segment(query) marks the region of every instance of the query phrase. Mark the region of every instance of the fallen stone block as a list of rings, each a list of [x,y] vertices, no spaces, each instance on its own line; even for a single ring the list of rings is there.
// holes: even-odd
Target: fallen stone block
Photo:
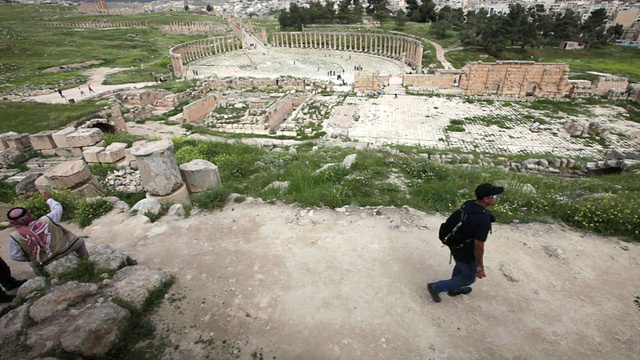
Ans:
[[[6,144],[11,148],[15,148],[22,151],[23,150],[32,146],[29,140],[29,134],[23,133],[25,134],[18,134],[10,135],[5,138]]]
[[[70,147],[80,147],[93,146],[100,142],[103,138],[104,134],[100,129],[96,128],[85,128],[83,129],[79,129],[67,135],[67,142]]]
[[[117,142],[109,145],[101,152],[97,154],[98,159],[100,163],[112,164],[124,158],[125,156],[125,150],[128,144],[124,143],[117,143]]]
[[[0,150],[5,150],[9,148],[9,147],[6,141],[6,138],[12,135],[16,135],[18,133],[14,132],[9,132],[1,134],[0,135]]]
[[[53,138],[54,131],[42,131],[38,133],[29,136],[29,140],[32,148],[36,150],[52,149],[56,148],[56,144]]]
[[[54,185],[59,188],[72,188],[85,183],[91,179],[92,175],[88,166],[83,160],[75,160],[73,161],[68,161],[55,166],[46,172],[44,176]]]
[[[89,147],[82,148],[82,152],[84,160],[88,163],[99,163],[100,161],[98,155],[105,150],[105,148],[100,146],[93,146]]]
[[[67,147],[65,148],[57,147],[59,148],[54,149],[55,153],[56,156],[65,157],[82,157],[83,155],[82,149],[80,148]]]
[[[52,137],[56,145],[56,147],[61,148],[65,148],[70,147],[70,146],[67,140],[67,136],[77,130],[73,127],[68,127],[66,128],[58,131],[52,134]]]
[[[28,156],[20,150],[12,147],[5,150],[0,151],[0,165],[18,164],[26,162],[28,160]]]

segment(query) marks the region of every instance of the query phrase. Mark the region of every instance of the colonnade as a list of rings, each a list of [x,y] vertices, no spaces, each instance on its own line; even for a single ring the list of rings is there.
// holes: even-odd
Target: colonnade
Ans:
[[[280,47],[318,49],[326,49],[361,52],[387,57],[403,61],[407,64],[415,68],[419,73],[421,69],[423,50],[423,46],[420,41],[402,36],[381,34],[359,33],[337,33],[315,32],[277,32],[271,34],[269,43],[273,46]]]
[[[174,71],[174,75],[179,77],[184,76],[184,64],[187,64],[195,60],[216,55],[230,51],[241,50],[243,47],[242,40],[234,35],[227,35],[207,38],[180,44],[170,49],[171,62]]]

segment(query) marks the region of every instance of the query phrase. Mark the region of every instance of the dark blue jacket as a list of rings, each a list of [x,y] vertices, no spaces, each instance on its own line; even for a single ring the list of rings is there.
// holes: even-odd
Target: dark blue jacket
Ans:
[[[453,249],[453,256],[456,261],[467,263],[471,263],[475,261],[474,248],[474,240],[485,242],[489,233],[491,230],[491,223],[496,221],[495,217],[491,212],[475,202],[475,200],[468,200],[463,205],[463,209],[467,216],[459,230],[464,239],[473,239],[467,242],[460,248]]]

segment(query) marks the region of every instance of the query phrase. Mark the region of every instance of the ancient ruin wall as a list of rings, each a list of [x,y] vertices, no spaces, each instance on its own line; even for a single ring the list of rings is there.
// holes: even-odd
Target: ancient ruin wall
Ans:
[[[360,52],[387,57],[397,60],[402,61],[420,71],[422,62],[423,46],[420,41],[402,36],[381,34],[357,33],[336,33],[314,32],[277,32],[270,35],[269,43],[273,46],[278,47],[317,49],[327,49]]]
[[[183,108],[183,116],[186,122],[192,124],[201,124],[206,117],[216,106],[223,98],[221,93],[215,93],[198,100],[188,105]]]
[[[355,73],[354,90],[358,92],[373,91],[379,92],[383,86],[387,86],[389,82],[390,75],[381,75],[377,72],[369,72],[359,71]]]
[[[233,35],[227,35],[207,38],[180,44],[175,46],[170,49],[171,63],[173,67],[175,76],[181,77],[185,75],[184,65],[196,60],[212,56],[231,51],[239,50],[243,48],[241,39]]]
[[[515,61],[499,61],[495,63],[469,63],[461,70],[467,75],[461,77],[460,86],[464,95],[488,95],[511,96],[521,96],[534,95],[544,97],[561,97],[566,93],[569,70],[568,65],[560,63],[542,63]]]
[[[594,87],[602,92],[606,92],[611,89],[627,89],[629,83],[627,78],[618,77],[612,76],[608,76],[606,77],[601,77],[597,79],[593,83]]]
[[[403,85],[408,87],[429,88],[445,90],[448,89],[458,89],[461,78],[466,74],[461,70],[436,70],[434,74],[406,74],[403,78]]]
[[[268,108],[264,119],[264,123],[268,124],[269,131],[274,132],[280,125],[286,121],[296,108],[306,101],[306,96],[296,96],[286,95]]]

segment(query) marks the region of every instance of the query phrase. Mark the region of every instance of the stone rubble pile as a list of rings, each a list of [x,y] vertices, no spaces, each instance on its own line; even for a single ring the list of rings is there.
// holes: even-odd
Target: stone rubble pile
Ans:
[[[117,170],[108,174],[103,182],[103,187],[112,188],[117,191],[121,191],[127,193],[142,193],[146,192],[141,179],[140,171],[129,168]]]
[[[116,344],[119,337],[123,335],[131,316],[131,309],[142,310],[145,302],[151,295],[166,287],[171,278],[170,274],[161,270],[152,270],[144,266],[132,265],[134,261],[106,244],[99,244],[95,246],[89,245],[90,259],[102,273],[98,282],[83,283],[76,281],[63,282],[57,276],[76,267],[79,263],[78,257],[72,254],[46,266],[45,270],[50,274],[51,278],[37,277],[29,280],[19,288],[16,300],[11,304],[13,308],[0,318],[0,345],[2,349],[2,357],[8,359],[28,359],[42,358],[54,353],[61,358],[93,358],[103,354]],[[126,308],[121,305],[127,304]]]

